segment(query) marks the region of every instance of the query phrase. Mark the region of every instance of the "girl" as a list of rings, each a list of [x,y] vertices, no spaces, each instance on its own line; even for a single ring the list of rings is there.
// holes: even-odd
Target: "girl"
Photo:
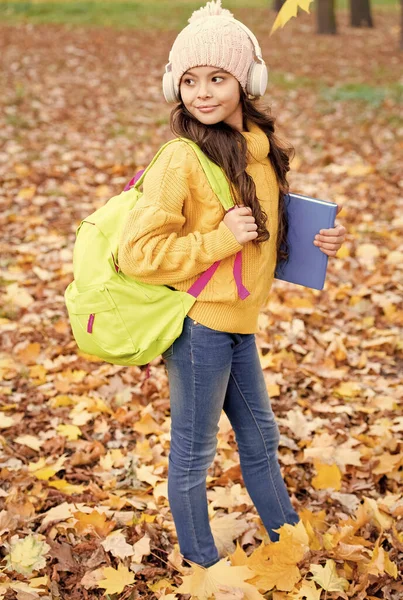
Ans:
[[[268,300],[278,254],[287,232],[283,204],[288,188],[286,177],[291,150],[282,147],[274,134],[274,119],[257,108],[251,94],[263,95],[268,73],[253,35],[215,0],[196,12],[174,42],[163,83],[166,100],[178,102],[171,114],[171,128],[176,135],[194,140],[207,156],[223,169],[231,186],[236,207],[226,213],[210,186],[194,152],[186,142],[179,140],[165,149],[145,177],[142,196],[128,217],[119,245],[119,263],[123,272],[143,282],[166,285],[185,292],[216,261],[221,261],[219,267],[185,319],[182,334],[164,354],[169,378],[171,410],[171,441],[168,472],[168,496],[182,556],[207,568],[220,560],[210,528],[206,492],[206,474],[216,454],[218,423],[222,409],[226,413],[235,432],[244,482],[271,540],[278,540],[275,530],[285,523],[296,524],[299,518],[292,505],[282,478],[277,457],[279,432],[270,403],[255,343],[259,311]],[[313,242],[326,254],[333,257],[344,240],[344,227],[322,230]],[[235,257],[242,250],[242,283],[240,287],[233,274]]]

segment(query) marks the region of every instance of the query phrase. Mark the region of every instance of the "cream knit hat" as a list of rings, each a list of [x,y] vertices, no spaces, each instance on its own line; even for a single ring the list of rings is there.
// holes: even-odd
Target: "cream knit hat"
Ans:
[[[171,63],[175,88],[178,89],[181,77],[190,68],[200,66],[215,66],[231,73],[240,83],[246,93],[247,78],[249,69],[254,60],[254,46],[246,32],[238,25],[231,12],[221,7],[221,0],[208,1],[206,6],[194,12],[189,20],[189,24],[178,35],[172,47],[169,59]]]

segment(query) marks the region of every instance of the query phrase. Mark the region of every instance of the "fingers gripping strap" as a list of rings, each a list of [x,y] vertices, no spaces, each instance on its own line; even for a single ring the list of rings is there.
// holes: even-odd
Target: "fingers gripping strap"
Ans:
[[[185,138],[180,138],[192,147],[202,166],[211,187],[219,199],[225,210],[230,211],[235,207],[228,182],[221,168],[206,157],[197,144],[192,141]],[[197,298],[207,285],[216,271],[221,261],[216,261],[212,266],[203,273],[189,289],[187,292]],[[238,296],[243,300],[251,294],[243,284],[242,279],[242,251],[239,251],[236,255],[234,262],[233,272],[238,292]]]
[[[172,143],[182,140],[192,147],[201,165],[211,187],[226,211],[235,208],[228,182],[221,168],[210,160],[207,157],[196,143],[186,138],[177,138],[168,142],[162,146],[146,169],[140,174],[138,179],[131,180],[129,184],[137,188],[142,185],[145,175],[155,162],[165,147]],[[221,261],[217,261],[203,273],[189,289],[188,293],[197,298],[207,285],[218,268]],[[245,287],[242,282],[242,254],[240,250],[235,257],[233,272],[238,291],[238,294],[241,299],[245,299],[250,293]]]

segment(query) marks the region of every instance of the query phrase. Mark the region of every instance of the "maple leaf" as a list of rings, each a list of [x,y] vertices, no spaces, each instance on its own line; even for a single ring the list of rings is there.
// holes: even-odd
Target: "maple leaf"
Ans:
[[[213,536],[219,555],[222,556],[233,552],[235,548],[233,540],[241,535],[250,528],[250,523],[245,519],[238,519],[240,512],[235,511],[235,512],[211,519],[210,523]]]
[[[367,551],[362,545],[356,544],[347,544],[341,541],[333,550],[332,554],[335,558],[340,559],[351,561],[361,562],[364,558]]]
[[[342,592],[349,589],[349,583],[345,578],[339,577],[336,570],[336,566],[334,561],[330,559],[326,561],[325,566],[310,564],[310,570],[313,574],[312,579],[322,587],[326,591]]]
[[[33,578],[29,580],[29,586],[33,588],[38,588],[42,586],[47,586],[49,583],[49,578],[46,574],[45,576]]]
[[[103,574],[105,579],[98,581],[97,585],[101,588],[104,588],[106,593],[110,594],[121,593],[127,585],[131,585],[134,581],[135,577],[133,573],[130,573],[128,569],[120,563],[117,570],[111,567],[107,567],[103,569]]]
[[[67,481],[63,479],[59,479],[57,480],[49,481],[48,484],[49,486],[57,489],[70,495],[80,494],[86,489],[85,485],[76,484],[72,484]]]
[[[12,427],[15,423],[14,417],[10,417],[4,414],[5,413],[0,411],[0,429],[5,429],[9,427]]]
[[[240,588],[236,588],[224,585],[220,585],[219,590],[215,592],[214,596],[215,600],[244,600],[245,596],[243,590]]]
[[[301,574],[297,564],[305,555],[309,550],[309,537],[301,520],[297,525],[292,525],[286,524],[277,530],[280,535],[279,541],[265,546],[261,545],[250,557],[247,562],[256,574],[256,577],[251,580],[251,583],[260,589],[269,590],[275,587],[281,591],[291,591],[301,578]]]
[[[94,530],[97,534],[103,537],[107,536],[110,531],[113,530],[116,524],[114,521],[107,521],[106,515],[95,510],[88,514],[79,511],[74,513],[73,515],[77,520],[75,528],[78,533],[83,533]]]
[[[76,441],[82,434],[81,430],[77,425],[67,424],[60,424],[56,427],[56,431],[61,435],[66,438],[70,441]]]
[[[255,561],[260,562],[262,555],[265,560],[267,556],[264,552],[267,547],[262,543],[257,547],[249,557],[248,556],[243,549],[238,540],[237,540],[236,544],[236,548],[234,552],[230,554],[230,558],[232,566],[240,566],[244,565],[249,566],[253,571],[253,557],[255,557]]]
[[[287,596],[288,600],[320,600],[321,590],[317,589],[314,582],[310,580],[304,580],[298,590],[294,590]]]
[[[158,502],[159,497],[162,497],[168,499],[168,497],[167,480],[166,480],[159,483],[154,487],[153,494],[157,502]]]
[[[254,576],[254,572],[246,566],[231,566],[225,558],[206,569],[191,561],[192,569],[192,574],[183,576],[183,581],[180,587],[175,590],[178,593],[186,594],[190,593],[200,600],[209,600],[212,595],[222,591],[224,586],[226,592],[242,590],[245,599],[250,600],[262,600],[263,597],[254,586],[244,581],[250,579]]]
[[[154,486],[157,481],[164,479],[160,476],[153,474],[154,466],[141,465],[143,466],[136,468],[136,476],[139,480],[147,483]]]
[[[133,429],[137,432],[146,435],[153,433],[159,434],[161,431],[161,426],[154,420],[150,414],[147,413],[142,416],[140,420],[133,425]]]
[[[61,470],[67,457],[66,455],[61,455],[54,464],[46,465],[46,460],[42,458],[36,463],[29,463],[28,468],[34,475],[38,479],[43,480],[47,480],[54,476],[57,472]]]
[[[291,591],[301,578],[301,574],[299,569],[296,565],[281,558],[274,557],[267,562],[254,569],[258,576],[250,581],[260,589],[264,589],[266,591],[273,589],[275,587],[281,591]]]
[[[380,529],[387,530],[392,526],[393,520],[390,516],[380,511],[377,503],[375,499],[366,497],[363,497],[364,503],[363,507],[366,512]]]
[[[230,486],[224,487],[214,487],[214,490],[207,490],[207,498],[212,501],[211,503],[211,507],[230,508],[244,504],[252,504],[250,497],[246,490],[243,489],[239,483]]]
[[[127,544],[125,536],[120,532],[123,530],[117,530],[107,536],[105,540],[101,544],[105,550],[110,552],[115,557],[123,559],[129,556],[133,556],[135,552],[132,545]]]
[[[104,575],[103,574],[104,566],[93,571],[89,571],[85,573],[85,574],[80,581],[80,584],[87,589],[94,588],[92,587],[97,587],[99,581],[103,580]]]
[[[77,509],[76,505],[65,502],[56,506],[50,509],[42,515],[44,516],[40,529],[43,530],[51,523],[65,521],[70,518]]]
[[[26,308],[30,306],[34,302],[34,298],[23,288],[19,287],[17,283],[7,286],[5,301],[13,306],[15,305],[19,308]]]
[[[390,560],[389,554],[380,546],[380,538],[378,538],[370,561],[367,565],[363,566],[363,572],[371,574],[377,576],[383,575],[385,572],[392,577],[397,578],[398,574],[397,566],[394,562]]]
[[[29,576],[34,571],[44,568],[46,564],[45,556],[50,549],[50,545],[43,541],[43,536],[36,534],[31,534],[20,540],[17,535],[10,539],[9,552],[5,557],[7,562],[6,569],[15,571],[23,575]]]
[[[322,464],[318,462],[315,462],[315,466],[317,471],[317,475],[312,479],[312,484],[314,488],[318,490],[323,489],[327,489],[331,488],[337,491],[341,489],[341,482],[342,476],[339,467],[335,464],[330,465],[326,464]]]
[[[287,22],[293,17],[297,17],[298,8],[302,9],[309,13],[310,3],[314,0],[286,0],[279,12],[273,24],[270,34],[271,36],[279,27],[284,27]]]
[[[312,432],[323,426],[324,420],[318,417],[314,419],[309,419],[304,415],[300,409],[295,409],[287,411],[287,418],[279,418],[278,422],[290,428],[293,433],[298,439],[302,439],[311,437]]]
[[[16,438],[15,438],[14,442],[19,444],[24,445],[36,451],[39,451],[41,447],[44,442],[38,438],[34,436],[30,435],[23,435]]]
[[[133,545],[134,555],[132,561],[139,564],[142,562],[144,556],[150,555],[150,544],[151,538],[147,535],[145,535]]]

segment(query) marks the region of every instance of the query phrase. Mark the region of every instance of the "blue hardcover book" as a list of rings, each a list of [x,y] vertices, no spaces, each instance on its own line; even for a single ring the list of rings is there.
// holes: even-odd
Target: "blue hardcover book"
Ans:
[[[288,236],[289,252],[289,261],[278,261],[275,272],[275,278],[314,289],[322,290],[324,286],[328,260],[328,256],[321,251],[313,242],[316,234],[322,229],[333,228],[337,211],[337,204],[330,202],[298,194],[290,193],[285,198],[285,205],[287,212],[289,224]]]

